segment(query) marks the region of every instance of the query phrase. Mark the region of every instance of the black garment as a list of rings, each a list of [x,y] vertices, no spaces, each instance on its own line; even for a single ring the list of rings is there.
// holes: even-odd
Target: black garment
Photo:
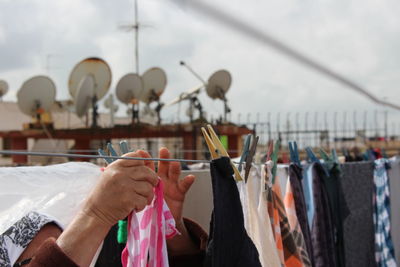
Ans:
[[[341,267],[345,267],[345,253],[343,231],[343,221],[346,219],[350,212],[345,201],[341,183],[341,172],[336,163],[334,163],[333,166],[329,166],[330,168],[329,172],[329,176],[324,176],[324,183],[328,196],[331,209],[331,217],[333,221],[334,231],[333,229],[335,246],[336,258],[336,262],[337,266]]]
[[[111,266],[116,267],[122,267],[121,256],[121,254],[124,248],[125,248],[125,244],[119,244],[117,241],[118,228],[118,224],[117,224],[112,227],[104,240],[103,246],[100,253],[95,265],[95,267],[107,267]]]
[[[308,255],[311,262],[312,266],[314,266],[313,252],[310,229],[308,222],[307,215],[307,209],[304,197],[304,194],[302,182],[303,177],[302,174],[302,168],[296,164],[291,163],[289,167],[289,177],[292,189],[293,196],[295,204],[296,214],[300,227],[302,231],[306,246]]]
[[[343,222],[344,231],[345,263],[346,267],[372,267],[376,266],[375,259],[374,235],[373,210],[372,198],[374,185],[373,180],[373,173],[374,167],[373,162],[359,162],[355,163],[348,163],[341,165],[342,173],[341,182],[345,200],[350,211],[349,215]]]
[[[336,267],[336,256],[334,238],[334,228],[331,214],[332,214],[327,192],[324,183],[326,179],[326,172],[322,165],[318,163],[313,163],[312,167],[312,177],[313,195],[315,211],[312,223],[311,234],[315,265],[317,267]]]
[[[233,177],[233,170],[230,164],[229,158],[224,157],[212,161],[210,165],[212,179],[213,195],[213,200],[214,208],[210,225],[210,232],[206,256],[205,266],[220,267],[254,267],[261,267],[258,252],[254,244],[248,236],[244,227],[244,222],[243,213],[238,190]]]

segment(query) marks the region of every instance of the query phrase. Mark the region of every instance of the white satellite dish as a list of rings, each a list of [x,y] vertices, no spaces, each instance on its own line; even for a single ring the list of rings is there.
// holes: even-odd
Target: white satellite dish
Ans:
[[[49,111],[55,101],[56,89],[54,82],[49,78],[45,76],[36,76],[31,78],[24,82],[22,86],[19,90],[17,94],[18,105],[21,111],[25,114],[31,116],[37,116],[39,120],[42,113]]]
[[[99,58],[88,58],[83,60],[76,65],[72,71],[69,78],[69,91],[74,100],[77,114],[80,117],[84,115],[91,106],[92,109],[92,127],[97,128],[98,107],[97,102],[108,92],[111,82],[111,71],[107,63],[103,60]]]
[[[167,78],[165,72],[160,68],[155,67],[146,71],[142,76],[143,85],[143,89],[142,93],[140,97],[140,100],[147,104],[148,104],[154,101],[158,101],[160,96],[161,96],[165,89],[167,84]]]
[[[73,69],[70,75],[69,80],[69,87],[70,95],[75,98],[77,91],[78,86],[82,79],[86,76],[91,74],[94,78],[95,84],[95,94],[98,101],[106,94],[110,87],[112,77],[111,70],[107,63],[103,59],[93,57],[85,59],[78,63]]]
[[[2,80],[0,80],[0,99],[8,92],[9,86],[8,88],[8,83],[6,81]]]
[[[211,75],[211,76],[208,81],[206,88],[206,91],[209,97],[213,99],[219,99],[224,100],[225,96],[231,85],[231,80],[232,82],[231,76],[229,72],[225,70],[220,70]]]
[[[81,81],[77,87],[77,91],[74,102],[75,102],[75,107],[76,113],[78,117],[81,117],[86,114],[88,110],[90,107],[92,98],[94,94],[95,89],[95,83],[94,76],[92,75],[86,75]]]
[[[136,74],[130,73],[131,74],[127,74],[120,79],[117,85],[116,90],[116,95],[119,100],[123,103],[128,104],[136,104],[136,102],[138,102],[143,90],[143,84],[142,79],[140,76]]]

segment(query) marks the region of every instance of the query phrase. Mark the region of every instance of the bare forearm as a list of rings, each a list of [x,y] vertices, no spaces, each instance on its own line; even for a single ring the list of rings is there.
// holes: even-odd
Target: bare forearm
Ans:
[[[81,213],[76,216],[75,218],[67,228],[60,236],[57,240],[57,244],[70,259],[74,261],[77,265],[85,267],[85,266],[89,266],[98,248],[110,229],[111,228],[99,222],[94,218]]]

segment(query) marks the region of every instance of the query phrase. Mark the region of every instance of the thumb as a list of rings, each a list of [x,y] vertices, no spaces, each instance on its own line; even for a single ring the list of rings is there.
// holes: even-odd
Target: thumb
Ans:
[[[182,193],[186,194],[187,192],[190,188],[194,182],[195,180],[195,176],[193,175],[189,175],[185,177],[180,181],[179,182],[179,188]]]

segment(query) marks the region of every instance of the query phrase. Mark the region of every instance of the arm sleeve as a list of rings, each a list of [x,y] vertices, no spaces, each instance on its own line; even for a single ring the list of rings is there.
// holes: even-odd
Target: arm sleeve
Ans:
[[[33,258],[28,267],[55,267],[53,266],[62,267],[80,267],[72,261],[61,249],[56,243],[54,238],[49,238],[42,244],[36,252]]]
[[[203,264],[205,256],[205,252],[207,244],[208,236],[206,232],[202,229],[200,225],[189,219],[184,218],[184,222],[190,236],[198,249],[197,253],[185,255],[177,255],[169,257],[169,263],[171,267],[185,267],[189,266],[194,267],[203,267]]]

